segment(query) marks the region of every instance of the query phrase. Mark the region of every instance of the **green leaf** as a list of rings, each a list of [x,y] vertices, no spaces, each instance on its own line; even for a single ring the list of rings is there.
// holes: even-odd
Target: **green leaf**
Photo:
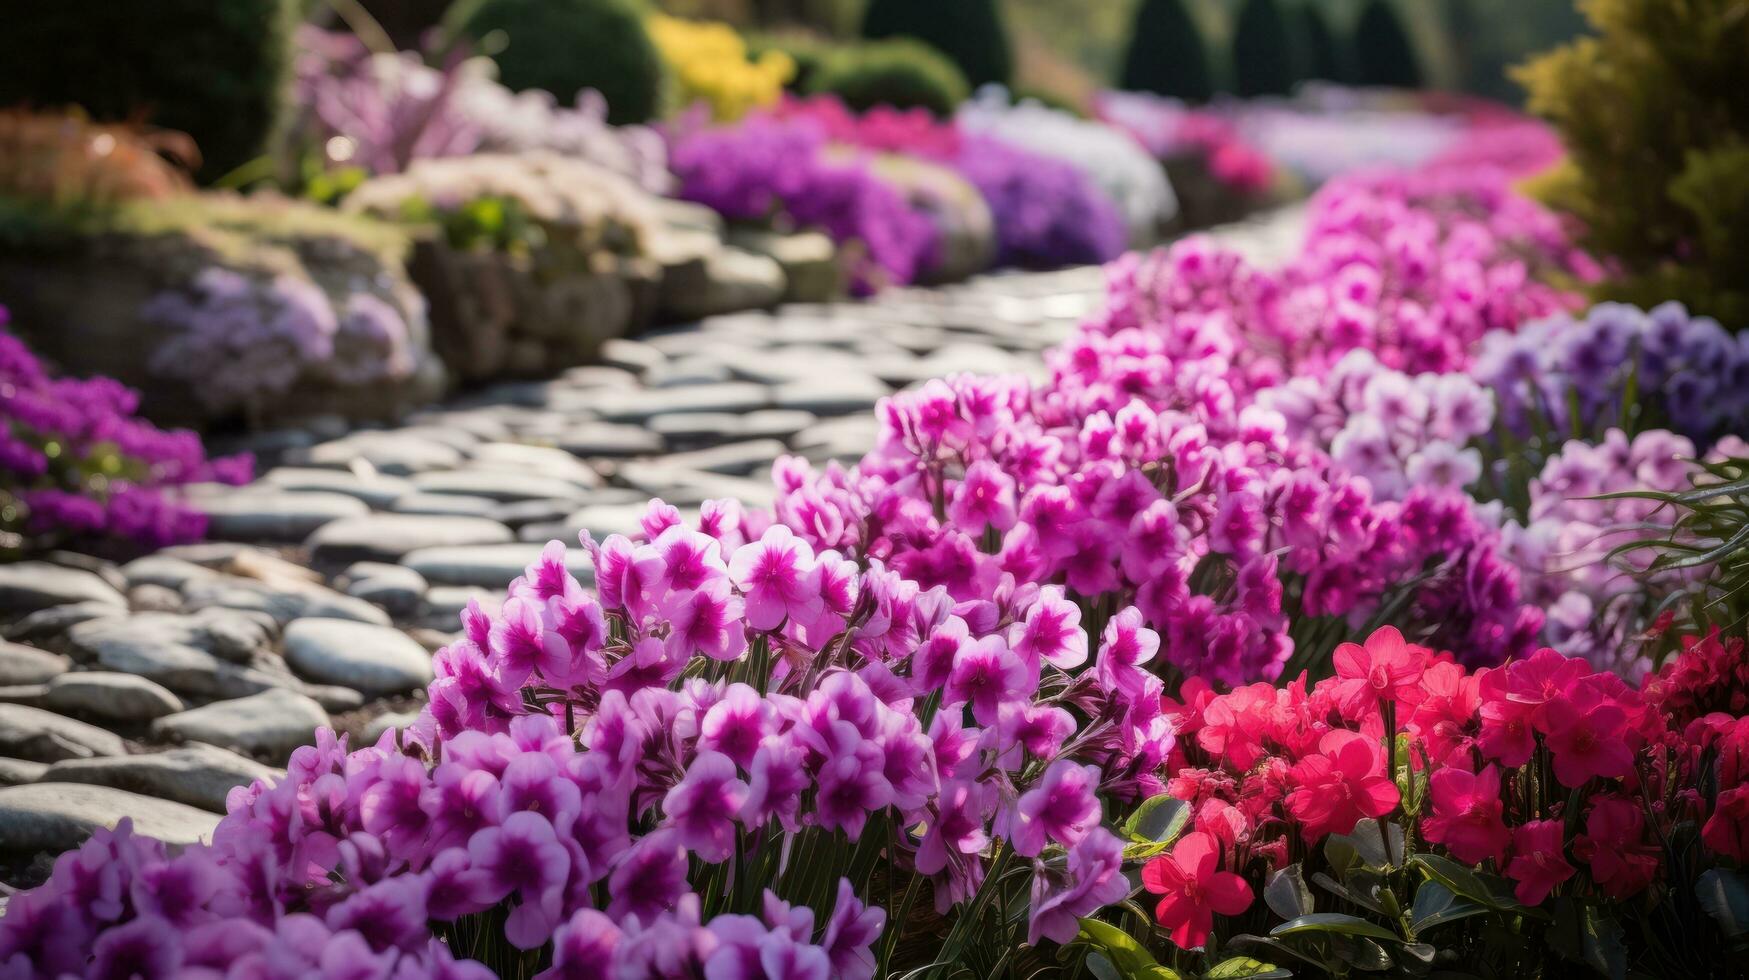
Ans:
[[[1080,920],[1080,931],[1075,941],[1095,948],[1088,958],[1089,962],[1101,955],[1116,972],[1112,976],[1118,980],[1183,980],[1180,974],[1158,963],[1142,945],[1121,929],[1096,919],[1084,918]]]
[[[1169,843],[1177,838],[1190,818],[1190,807],[1186,802],[1168,794],[1161,794],[1144,801],[1126,820],[1123,825],[1124,832],[1133,842],[1159,844]]]
[[[1325,856],[1339,878],[1346,878],[1351,871],[1360,868],[1381,872],[1388,870],[1393,866],[1392,856],[1403,854],[1403,838],[1401,829],[1394,824],[1389,825],[1390,841],[1388,849],[1384,830],[1376,819],[1365,818],[1357,822],[1351,833],[1344,835],[1331,835],[1325,841]]]
[[[1415,895],[1411,915],[1411,928],[1418,934],[1436,927],[1490,911],[1487,907],[1457,895],[1438,880],[1430,878],[1422,882]]]
[[[1098,980],[1124,980],[1124,976],[1110,960],[1099,952],[1089,952],[1084,962],[1089,972]]]
[[[1749,934],[1749,875],[1715,867],[1701,874],[1696,884],[1696,895],[1702,907],[1717,923],[1726,936],[1733,939]]]
[[[1313,896],[1303,877],[1302,866],[1296,863],[1271,874],[1264,888],[1264,899],[1270,910],[1283,919],[1292,919],[1315,912]]]
[[[1292,977],[1291,971],[1246,956],[1237,956],[1224,960],[1203,974],[1203,980],[1240,980],[1240,978],[1257,978],[1257,980],[1285,980]]]
[[[1363,869],[1355,869],[1349,873],[1346,885],[1321,872],[1313,875],[1313,882],[1338,897],[1387,918],[1396,919],[1401,911],[1396,899],[1387,886],[1383,877],[1377,873]]]
[[[1402,942],[1397,934],[1358,917],[1339,913],[1313,913],[1301,916],[1277,926],[1269,932],[1272,937],[1311,933],[1331,933],[1380,939],[1393,942]]]
[[[1428,853],[1418,853],[1411,859],[1432,879],[1437,881],[1457,896],[1477,903],[1495,911],[1505,911],[1545,920],[1548,914],[1539,909],[1525,907],[1513,896],[1510,885],[1499,877],[1475,871],[1445,857]]]
[[[1548,932],[1550,945],[1565,958],[1583,964],[1613,980],[1626,980],[1626,951],[1621,927],[1613,917],[1603,914],[1598,908],[1580,903],[1570,898],[1564,898],[1557,901],[1553,927]]]

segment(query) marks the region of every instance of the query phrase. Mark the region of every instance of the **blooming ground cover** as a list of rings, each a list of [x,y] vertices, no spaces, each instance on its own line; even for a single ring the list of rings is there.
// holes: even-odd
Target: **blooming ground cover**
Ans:
[[[1197,239],[1113,263],[1106,304],[1048,356],[1046,380],[954,375],[881,402],[877,446],[854,468],[780,459],[770,513],[712,500],[694,518],[651,500],[636,534],[581,539],[593,577],[577,579],[557,541],[510,586],[501,611],[469,607],[412,727],[362,747],[327,732],[293,756],[286,777],[234,790],[211,844],[173,852],[120,826],[59,859],[46,885],[13,897],[0,924],[0,974],[21,976],[900,977],[1076,974],[1141,978],[1309,975],[1732,975],[1749,928],[1749,766],[1743,641],[1715,630],[1662,639],[1679,649],[1660,664],[1647,635],[1671,628],[1656,606],[1708,568],[1608,564],[1623,525],[1672,527],[1650,502],[1596,493],[1692,485],[1696,437],[1733,457],[1734,404],[1677,393],[1732,390],[1728,334],[1678,309],[1581,308],[1574,286],[1600,273],[1552,215],[1512,190],[1513,169],[1535,153],[1503,139],[1452,162],[1339,179],[1317,195],[1300,255],[1269,271]],[[860,183],[855,163],[827,175],[773,164],[773,147],[831,138],[875,148],[887,126],[949,161],[955,144],[925,119],[856,120],[802,107],[687,137],[673,149],[681,176],[750,215],[794,207],[777,178]],[[1639,378],[1688,378],[1642,400]],[[846,189],[836,218],[874,205]]]
[[[66,544],[146,550],[200,539],[207,517],[176,498],[177,487],[205,480],[240,485],[252,479],[254,462],[246,456],[208,459],[197,434],[184,430],[164,431],[137,416],[138,395],[109,378],[56,378],[8,328],[9,312],[0,306],[0,528],[4,534],[0,552],[16,554],[28,548]]]

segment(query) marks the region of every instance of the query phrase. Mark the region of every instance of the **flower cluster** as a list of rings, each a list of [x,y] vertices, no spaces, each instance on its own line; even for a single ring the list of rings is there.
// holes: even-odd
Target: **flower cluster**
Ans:
[[[1107,92],[1100,95],[1096,109],[1103,120],[1126,131],[1160,160],[1184,157],[1197,157],[1217,181],[1238,194],[1253,195],[1267,190],[1275,179],[1275,166],[1268,155],[1245,139],[1234,121],[1212,111],[1191,108],[1179,101],[1149,93]]]
[[[952,167],[979,191],[989,208],[996,227],[999,266],[1044,267],[1102,262],[1118,257],[1128,239],[1123,219],[1110,199],[1077,167],[1054,157],[1035,153],[993,137],[963,133],[953,123],[938,121],[924,109],[896,110],[883,105],[855,115],[833,96],[787,101],[778,112],[786,118],[805,117],[824,129],[831,142],[920,158]]]
[[[1258,683],[1218,695],[1196,681],[1186,685],[1175,718],[1179,734],[1168,791],[1189,805],[1188,833],[1142,873],[1148,890],[1162,895],[1157,915],[1181,948],[1202,946],[1213,930],[1211,913],[1234,917],[1251,905],[1251,888],[1235,872],[1257,881],[1336,835],[1356,834],[1365,821],[1395,821],[1407,838],[1437,846],[1457,862],[1505,877],[1518,904],[1535,907],[1557,894],[1598,894],[1626,902],[1668,876],[1693,874],[1708,858],[1692,853],[1680,868],[1667,862],[1671,839],[1700,827],[1698,843],[1715,859],[1740,860],[1749,848],[1745,785],[1749,774],[1740,761],[1749,718],[1697,713],[1697,681],[1731,671],[1717,636],[1696,644],[1641,692],[1613,674],[1546,649],[1504,667],[1468,672],[1447,656],[1406,642],[1396,630],[1385,627],[1361,644],[1344,644],[1334,657],[1335,676],[1308,686],[1303,678],[1281,689]],[[1377,859],[1399,868],[1420,856],[1403,855],[1401,839]],[[1696,790],[1716,780],[1716,801]]]
[[[553,94],[538,90],[513,92],[495,80],[495,66],[486,58],[464,58],[452,52],[437,68],[430,65],[415,52],[371,53],[355,37],[304,27],[299,35],[294,94],[297,112],[288,145],[319,157],[326,166],[356,167],[375,175],[401,172],[416,160],[481,152],[550,151],[588,161],[626,177],[653,193],[664,193],[670,185],[663,138],[647,127],[613,127],[606,124],[607,107],[598,92],[580,92],[574,107],[559,106]]]
[[[901,192],[875,175],[865,160],[832,152],[821,129],[807,121],[754,116],[734,126],[673,132],[670,161],[679,182],[678,197],[706,205],[735,221],[773,221],[796,228],[818,228],[843,245],[851,245],[864,256],[852,266],[853,286],[866,293],[886,284],[908,284],[931,266],[940,247],[940,232],[926,214],[910,205]]]
[[[790,56],[779,50],[765,50],[757,58],[751,57],[744,39],[728,24],[715,21],[696,21],[653,13],[645,19],[649,35],[672,74],[678,88],[677,99],[683,106],[702,101],[708,105],[713,118],[720,122],[736,121],[755,109],[772,106],[782,98],[784,87],[796,73],[796,64]]]
[[[1257,404],[1278,411],[1287,421],[1289,436],[1328,451],[1334,462],[1353,475],[1365,478],[1379,499],[1400,499],[1413,487],[1467,488],[1483,474],[1483,457],[1470,443],[1492,431],[1496,409],[1491,391],[1467,375],[1426,373],[1412,376],[1383,366],[1369,350],[1356,349],[1343,356],[1323,378],[1299,376],[1257,393]]]
[[[1593,433],[1629,417],[1641,427],[1663,424],[1704,444],[1725,433],[1741,432],[1749,421],[1749,346],[1708,317],[1693,317],[1674,301],[1645,312],[1629,305],[1607,303],[1594,306],[1581,318],[1560,314],[1527,324],[1516,333],[1494,333],[1483,338],[1470,373],[1497,393],[1503,422],[1522,438],[1543,426],[1558,431]],[[1624,413],[1623,399],[1631,387],[1635,395],[1633,418]]]
[[[147,365],[157,375],[186,381],[204,404],[214,410],[256,407],[267,397],[283,393],[304,379],[353,384],[406,378],[415,368],[408,325],[400,310],[371,293],[354,293],[338,312],[323,289],[311,280],[286,273],[262,277],[217,265],[204,268],[184,287],[157,293],[140,308],[141,320],[166,334]]]
[[[955,118],[962,133],[987,136],[1038,155],[1059,159],[1081,170],[1119,209],[1132,242],[1157,241],[1161,228],[1177,214],[1179,204],[1159,162],[1126,133],[1101,123],[1082,119],[1027,99],[1014,104],[1000,86],[987,86],[961,107]]]
[[[1659,501],[1635,496],[1608,496],[1629,491],[1679,492],[1689,488],[1696,448],[1685,438],[1663,430],[1649,430],[1629,439],[1620,429],[1611,429],[1595,444],[1571,440],[1547,460],[1540,474],[1528,483],[1528,511],[1505,524],[1506,554],[1523,570],[1528,596],[1547,612],[1546,641],[1569,656],[1581,656],[1633,680],[1651,665],[1632,638],[1645,630],[1659,601],[1701,572],[1700,568],[1645,573],[1646,560],[1611,556],[1616,547],[1661,532],[1668,536],[1676,515]]]
[[[110,378],[53,379],[22,341],[6,330],[8,312],[0,306],[0,524],[11,538],[3,549],[12,552],[28,542],[72,539],[89,543],[105,539],[146,549],[197,540],[205,530],[205,517],[174,497],[177,487],[205,480],[241,485],[252,477],[253,463],[247,456],[207,459],[198,435],[185,430],[163,431],[136,415],[138,395]]]

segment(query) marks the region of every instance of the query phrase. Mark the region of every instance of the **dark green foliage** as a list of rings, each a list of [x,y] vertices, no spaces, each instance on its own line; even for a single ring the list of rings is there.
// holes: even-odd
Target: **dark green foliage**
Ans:
[[[484,0],[466,21],[463,31],[478,40],[501,31],[506,46],[495,54],[503,83],[515,90],[543,89],[555,95],[561,103],[569,103],[584,87],[599,90],[609,103],[609,121],[617,125],[645,122],[657,112],[663,74],[662,61],[644,27],[642,7],[633,0]]]
[[[1295,80],[1341,81],[1344,77],[1341,58],[1336,39],[1330,29],[1323,0],[1301,0],[1291,10]]]
[[[829,52],[812,70],[805,90],[810,94],[830,93],[839,97],[849,107],[860,112],[881,104],[901,109],[922,107],[939,116],[948,116],[969,96],[969,84],[954,63],[928,45],[902,37],[850,46]]]
[[[1509,78],[1510,67],[1539,52],[1567,42],[1584,31],[1586,22],[1572,0],[1445,0],[1444,33],[1458,72],[1457,81],[1460,90],[1513,104],[1522,103],[1525,91]]]
[[[1123,90],[1152,92],[1193,102],[1205,101],[1213,95],[1213,88],[1205,45],[1198,26],[1186,10],[1183,0],[1142,0],[1137,10],[1120,82]]]
[[[1009,86],[1012,76],[1012,56],[1006,29],[995,0],[870,0],[861,26],[864,38],[910,37],[936,48],[956,64],[973,87],[994,82]]]
[[[1284,95],[1290,91],[1294,80],[1294,61],[1287,27],[1277,0],[1246,0],[1237,20],[1233,40],[1233,61],[1236,93],[1244,97]]]
[[[745,34],[749,60],[758,61],[767,51],[779,51],[789,56],[796,66],[795,72],[784,87],[788,92],[809,93],[815,76],[827,59],[836,50],[832,42],[812,34],[798,31]]]
[[[17,6],[0,29],[0,106],[27,105],[43,109],[79,105],[93,118],[105,121],[134,121],[187,133],[194,139],[204,161],[197,176],[209,182],[263,153],[286,104],[292,11],[280,0],[44,0]]]
[[[1595,255],[1614,260],[1619,268],[1594,289],[1595,296],[1651,304],[1675,298],[1695,313],[1714,316],[1729,329],[1749,328],[1749,87],[1743,84],[1743,57],[1749,49],[1749,0],[1591,0],[1584,8],[1598,36],[1582,38],[1526,65],[1516,76],[1530,93],[1529,109],[1554,123],[1568,149],[1569,162],[1538,181],[1536,192],[1549,204],[1576,217],[1583,229],[1582,243]]]
[[[1389,0],[1368,0],[1357,22],[1352,47],[1357,69],[1356,82],[1363,86],[1413,89],[1422,86],[1422,75],[1413,45],[1397,12]]]

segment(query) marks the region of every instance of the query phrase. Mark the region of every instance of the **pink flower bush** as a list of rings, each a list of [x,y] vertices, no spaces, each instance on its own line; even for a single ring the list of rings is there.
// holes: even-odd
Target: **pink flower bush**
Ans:
[[[53,378],[28,347],[8,330],[9,312],[0,306],[0,502],[6,515],[0,528],[11,539],[0,544],[0,553],[16,554],[30,547],[72,543],[146,549],[198,540],[206,530],[206,517],[180,495],[182,487],[199,482],[242,484],[252,479],[253,461],[247,456],[208,459],[195,432],[160,429],[138,416],[139,394],[108,378]]]

